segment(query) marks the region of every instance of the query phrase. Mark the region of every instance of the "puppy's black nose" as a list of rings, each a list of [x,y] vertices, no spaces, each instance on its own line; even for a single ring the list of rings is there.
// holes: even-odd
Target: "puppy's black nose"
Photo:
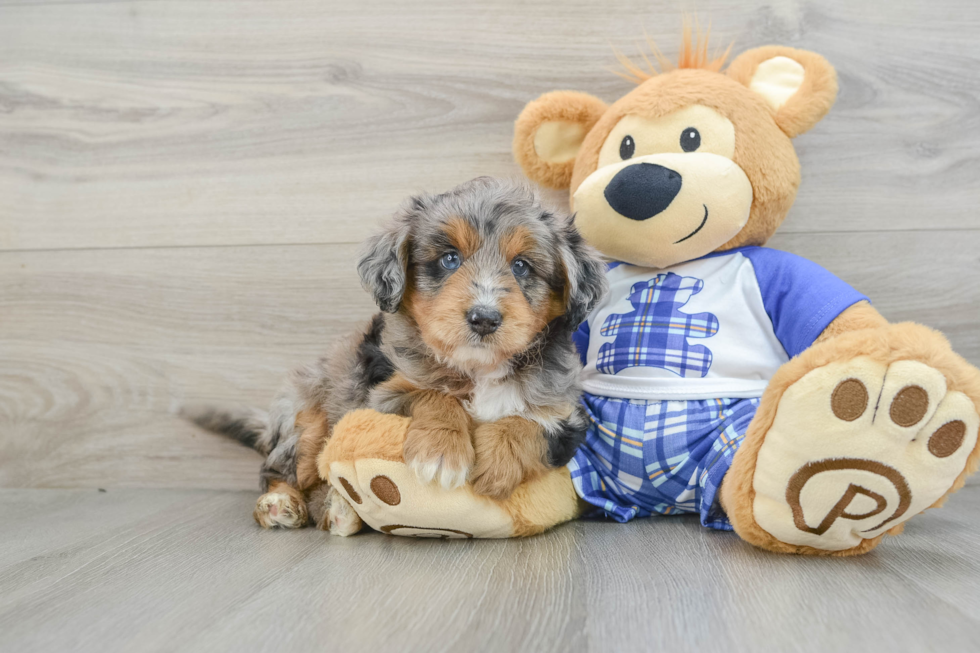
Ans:
[[[616,174],[606,187],[604,195],[610,206],[618,213],[630,219],[640,221],[648,219],[658,214],[667,208],[680,191],[682,184],[682,176],[674,170],[655,164],[647,163],[638,163],[626,167]]]
[[[494,309],[483,306],[477,306],[469,311],[466,316],[468,322],[472,331],[481,336],[486,336],[496,331],[499,327],[502,321],[502,316],[500,312]]]

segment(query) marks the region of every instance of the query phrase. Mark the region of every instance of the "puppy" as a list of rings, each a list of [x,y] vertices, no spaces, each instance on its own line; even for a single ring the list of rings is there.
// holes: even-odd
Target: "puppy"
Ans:
[[[342,497],[317,476],[316,460],[335,422],[351,409],[368,408],[412,417],[404,448],[405,459],[421,480],[452,488],[471,480],[475,492],[499,499],[506,498],[519,484],[569,460],[584,437],[587,425],[577,380],[581,365],[570,336],[605,291],[604,265],[580,237],[569,219],[547,211],[526,185],[480,177],[439,196],[419,195],[406,202],[380,234],[370,239],[356,269],[381,310],[364,329],[337,343],[326,357],[294,373],[269,412],[188,411],[186,415],[205,428],[229,435],[267,455],[262,471],[264,493],[253,514],[262,527],[302,527],[309,521],[340,536],[359,531],[361,521]]]

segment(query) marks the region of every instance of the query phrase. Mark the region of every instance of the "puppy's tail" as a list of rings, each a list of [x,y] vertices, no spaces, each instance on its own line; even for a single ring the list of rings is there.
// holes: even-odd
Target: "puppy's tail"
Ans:
[[[269,455],[275,445],[275,434],[267,412],[249,407],[225,408],[210,406],[191,406],[180,406],[177,412],[179,416],[211,432],[229,437],[265,455]]]

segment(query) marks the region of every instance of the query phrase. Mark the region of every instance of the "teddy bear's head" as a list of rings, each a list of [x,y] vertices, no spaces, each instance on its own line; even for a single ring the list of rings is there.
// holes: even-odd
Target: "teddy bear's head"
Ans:
[[[568,189],[578,229],[589,242],[611,258],[638,265],[661,268],[733,247],[763,244],[782,222],[795,198],[800,179],[799,164],[791,139],[813,127],[831,107],[837,94],[836,72],[823,57],[810,52],[775,46],[746,50],[721,73],[725,56],[709,60],[705,43],[693,44],[687,32],[678,65],[665,73],[645,72],[633,65],[628,69],[639,86],[610,106],[589,94],[567,91],[549,92],[526,106],[515,124],[514,154],[529,178],[551,188]]]

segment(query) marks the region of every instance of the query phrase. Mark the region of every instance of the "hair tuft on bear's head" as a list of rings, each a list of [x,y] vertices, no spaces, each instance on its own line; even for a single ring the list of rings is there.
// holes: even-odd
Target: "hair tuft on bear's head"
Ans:
[[[730,54],[733,44],[729,45],[724,51],[709,54],[710,26],[703,32],[698,21],[692,22],[689,16],[685,16],[682,29],[682,39],[676,63],[667,58],[649,36],[645,34],[645,44],[656,60],[656,66],[642,50],[638,54],[647,68],[637,64],[627,56],[616,50],[614,52],[623,70],[613,70],[614,74],[638,85],[661,73],[679,69],[701,69],[717,72],[721,71]]]

